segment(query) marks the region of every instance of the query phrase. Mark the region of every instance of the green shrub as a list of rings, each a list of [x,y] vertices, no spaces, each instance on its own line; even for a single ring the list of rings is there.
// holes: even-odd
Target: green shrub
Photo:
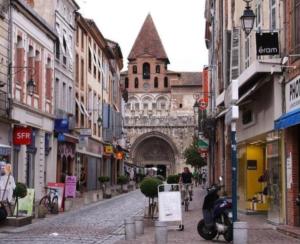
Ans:
[[[162,181],[156,178],[152,177],[145,177],[141,183],[140,187],[141,191],[146,197],[153,198],[158,196],[158,185],[161,185],[162,183]]]
[[[128,183],[128,177],[127,177],[123,175],[119,176],[118,175],[117,182],[118,185],[123,185]]]
[[[23,183],[17,182],[16,184],[16,188],[15,188],[13,193],[14,197],[19,198],[24,198],[27,194],[27,188],[25,184]]]
[[[166,181],[165,180],[164,176],[160,175],[157,175],[156,178],[162,181]]]
[[[167,179],[167,183],[170,184],[178,184],[179,182],[179,177],[180,179],[179,175],[169,175]]]
[[[98,181],[101,183],[109,182],[110,178],[107,176],[100,176],[99,178],[98,176]]]

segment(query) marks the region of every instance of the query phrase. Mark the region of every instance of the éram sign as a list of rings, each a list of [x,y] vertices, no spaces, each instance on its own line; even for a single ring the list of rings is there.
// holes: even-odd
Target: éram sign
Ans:
[[[29,145],[31,144],[32,136],[32,129],[29,127],[14,127],[13,134],[13,144],[16,145]]]
[[[256,42],[257,56],[270,55],[275,55],[279,54],[279,50],[278,33],[276,32],[273,32],[269,33],[256,33]]]

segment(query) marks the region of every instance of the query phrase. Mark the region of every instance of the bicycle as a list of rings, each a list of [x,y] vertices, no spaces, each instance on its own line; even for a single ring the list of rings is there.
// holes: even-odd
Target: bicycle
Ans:
[[[182,188],[181,189],[182,193],[181,196],[182,194],[183,204],[186,212],[187,210],[188,212],[189,203],[192,196],[191,192],[192,192],[191,188],[191,184],[182,184]]]
[[[46,187],[44,187],[46,191],[49,190],[46,194],[47,195],[43,196],[39,203],[39,205],[40,205],[44,206],[47,210],[49,212],[53,214],[58,214],[58,190],[54,188]]]

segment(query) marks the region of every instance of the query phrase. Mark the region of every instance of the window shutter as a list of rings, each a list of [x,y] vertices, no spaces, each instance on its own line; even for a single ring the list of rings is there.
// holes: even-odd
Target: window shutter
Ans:
[[[230,63],[231,67],[230,76],[230,83],[233,79],[237,79],[240,73],[240,30],[236,28],[233,28],[231,38],[231,59]]]

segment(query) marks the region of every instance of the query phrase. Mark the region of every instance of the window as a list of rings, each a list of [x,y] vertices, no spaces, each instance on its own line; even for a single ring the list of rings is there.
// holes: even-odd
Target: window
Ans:
[[[76,124],[79,128],[79,105],[77,101],[75,104],[75,112]],[[78,101],[78,94],[77,92],[75,96],[76,98]]]
[[[160,73],[160,65],[156,65],[156,73]]]
[[[250,38],[248,35],[245,40],[245,68],[248,68],[250,64]]]
[[[76,65],[75,78],[76,86],[78,86],[79,82],[79,57],[77,53],[76,55],[76,61],[75,59],[76,64],[74,65]]]
[[[60,43],[58,39],[55,43],[55,55],[56,59],[58,59],[59,61],[60,57]]]
[[[261,4],[260,0],[257,2],[256,9],[256,27],[259,28],[261,27]]]
[[[167,88],[168,88],[169,84],[168,83],[168,77],[165,77],[164,80],[164,87]]]
[[[139,83],[138,78],[135,78],[134,86],[135,85],[134,87],[136,88],[139,88]]]
[[[51,100],[52,96],[52,74],[53,74],[51,66],[51,59],[49,58],[47,59],[46,70],[46,99]]]
[[[129,88],[129,80],[127,76],[125,79],[125,88]]]
[[[40,91],[40,87],[42,82],[42,78],[41,73],[42,75],[41,57],[40,51],[36,50],[35,54],[34,69],[34,73],[35,79],[34,77],[35,87],[35,93],[39,94]]]
[[[132,72],[133,70],[133,74],[137,74],[137,66],[135,64],[133,67],[133,68]]]
[[[91,72],[92,62],[92,56],[91,51],[89,48],[88,55],[88,66],[89,72]]]
[[[63,87],[62,94],[63,92],[62,97],[62,105],[61,103],[62,107],[63,108],[66,110],[66,94],[67,96],[66,91],[66,83],[63,83]]]
[[[152,108],[154,111],[157,107],[157,104],[156,103],[152,103]]]
[[[143,79],[150,79],[150,64],[148,63],[144,63],[143,66]]]
[[[299,53],[300,51],[300,0],[295,0],[295,5],[294,10],[295,8],[294,25],[294,53]]]
[[[148,103],[144,103],[143,105],[143,109],[146,110],[148,110]]]
[[[243,111],[242,116],[242,121],[243,125],[249,124],[249,123],[253,122],[253,114],[251,110],[245,110],[247,111]]]
[[[271,0],[270,3],[270,27],[271,31],[274,31],[276,28],[276,0]]]
[[[85,125],[85,119],[84,112],[82,112],[80,117],[81,117],[80,121],[81,123],[81,127],[84,127]],[[80,99],[82,105],[83,103],[84,105],[84,98],[85,97],[81,96],[81,101]]]
[[[165,110],[166,106],[165,103],[161,103],[161,107],[160,105],[161,110]]]
[[[84,33],[82,29],[81,31],[81,48],[83,51],[84,47]]]
[[[184,107],[183,106],[180,102],[179,107],[180,108]]]
[[[156,76],[154,79],[154,88],[158,88],[158,78]]]
[[[139,103],[135,103],[135,110],[137,110],[138,112],[139,108]]]
[[[84,70],[84,61],[85,60],[81,59],[81,88],[83,91],[84,87],[84,73],[85,75]]]
[[[77,28],[76,33],[76,43],[77,47],[79,43],[79,30],[81,29]]]

